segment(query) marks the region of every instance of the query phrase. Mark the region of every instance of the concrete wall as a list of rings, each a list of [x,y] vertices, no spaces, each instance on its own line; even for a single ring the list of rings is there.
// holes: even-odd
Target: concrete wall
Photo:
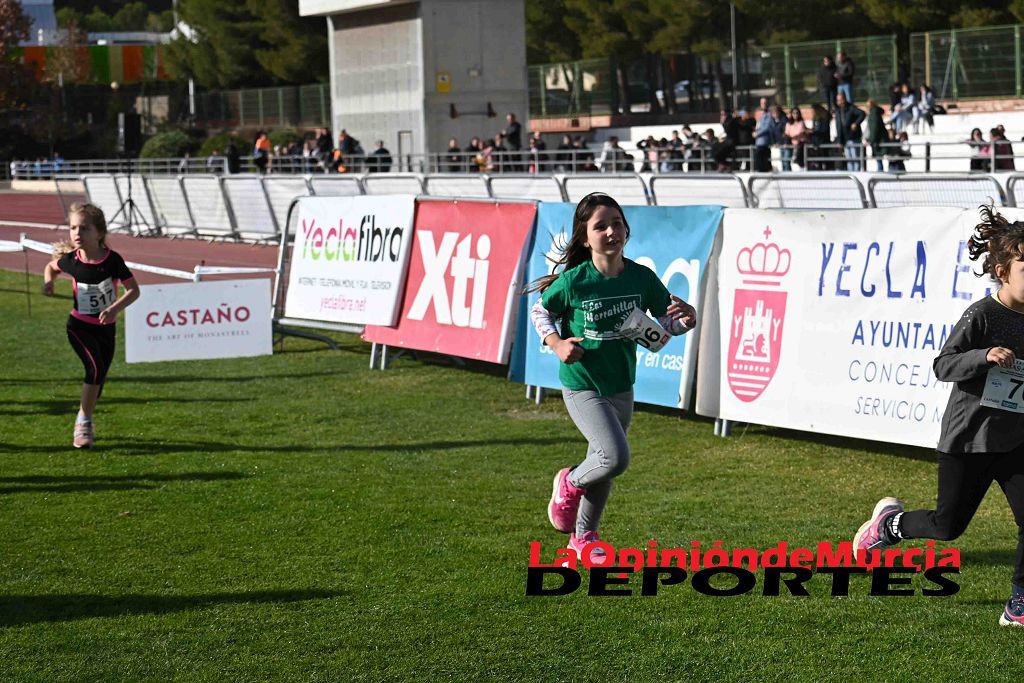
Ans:
[[[334,137],[343,128],[362,142],[365,152],[372,152],[374,140],[382,139],[393,154],[398,152],[399,130],[412,133],[403,137],[402,153],[443,153],[450,137],[456,137],[464,148],[472,137],[491,138],[506,127],[506,113],[515,113],[523,128],[524,148],[528,130],[528,99],[526,61],[524,0],[301,0],[300,14],[328,16],[331,56],[332,117]],[[497,115],[493,119],[484,115],[489,101]],[[454,104],[460,116],[450,118],[450,107]]]
[[[353,13],[333,15],[330,22],[333,27],[331,77],[333,135],[336,143],[338,131],[345,129],[360,141],[368,154],[374,150],[374,140],[381,139],[393,153],[398,153],[398,131],[411,131],[413,149],[403,148],[404,153],[422,153],[425,136],[423,105],[422,24],[417,3],[411,3]]]
[[[506,113],[515,113],[523,128],[523,146],[527,145],[528,113],[524,2],[518,0],[422,0],[423,39],[426,94],[425,101],[428,143],[431,151],[440,152],[446,149],[449,138],[456,137],[463,149],[472,137],[491,138],[506,127]],[[439,74],[448,74],[450,92],[439,92],[438,79]],[[498,115],[492,119],[483,115],[489,101]],[[458,119],[450,118],[450,104],[454,105],[460,114]]]

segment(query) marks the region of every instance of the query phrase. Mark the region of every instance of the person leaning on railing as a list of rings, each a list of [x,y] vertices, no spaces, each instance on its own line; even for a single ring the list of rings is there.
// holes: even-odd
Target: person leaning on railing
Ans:
[[[990,145],[984,139],[983,133],[980,128],[974,128],[971,132],[970,137],[966,142],[969,146],[971,151],[970,166],[970,171],[986,171],[990,169],[991,151]]]
[[[824,159],[828,154],[827,146],[831,141],[830,123],[832,118],[828,110],[822,104],[816,103],[812,107],[812,124],[809,139],[810,145],[809,154],[812,158],[808,161],[807,170],[825,170],[832,167],[830,163]]]

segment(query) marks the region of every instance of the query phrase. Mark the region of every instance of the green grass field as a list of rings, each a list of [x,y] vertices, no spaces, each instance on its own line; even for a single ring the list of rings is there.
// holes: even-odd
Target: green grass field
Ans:
[[[831,598],[825,576],[810,581],[811,597],[747,595],[722,599],[700,595],[688,584],[664,588],[656,597],[588,597],[584,588],[566,597],[525,597],[528,544],[536,539],[551,553],[566,538],[551,529],[544,512],[554,471],[580,458],[585,446],[556,395],[537,407],[496,368],[458,369],[437,359],[400,359],[386,372],[368,370],[369,347],[353,336],[340,336],[340,351],[292,338],[272,358],[124,365],[122,345],[97,414],[97,448],[82,453],[69,446],[82,369],[63,336],[70,286],[62,280],[57,300],[34,296],[28,317],[21,273],[0,274],[0,680],[618,681],[1021,680],[1023,632],[997,627],[997,619],[1008,592],[1017,529],[1000,491],[994,487],[959,545],[963,550],[962,592],[950,598],[868,596],[870,578],[855,577],[849,598]],[[632,431],[633,466],[616,484],[602,530],[618,546],[685,546],[722,540],[728,548],[848,540],[882,494],[900,495],[912,508],[934,504],[935,465],[928,451],[751,426],[724,440],[713,436],[711,421],[663,410],[639,409]]]

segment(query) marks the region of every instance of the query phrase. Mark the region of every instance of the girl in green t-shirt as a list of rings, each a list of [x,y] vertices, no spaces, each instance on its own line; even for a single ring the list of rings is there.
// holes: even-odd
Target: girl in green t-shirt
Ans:
[[[563,468],[556,474],[548,510],[549,519],[557,530],[571,534],[568,546],[583,560],[585,546],[599,540],[597,529],[611,489],[612,480],[626,470],[631,456],[626,435],[632,415],[637,343],[619,333],[619,327],[635,308],[652,313],[666,330],[677,335],[691,330],[696,322],[695,308],[671,294],[653,271],[622,256],[631,231],[619,204],[607,194],[593,192],[582,199],[575,209],[571,238],[554,267],[557,272],[532,282],[528,290],[543,294],[531,311],[531,318],[544,344],[551,348],[561,361],[559,376],[568,413],[589,444],[585,459],[573,468]],[[605,561],[596,550],[590,557],[592,564]]]

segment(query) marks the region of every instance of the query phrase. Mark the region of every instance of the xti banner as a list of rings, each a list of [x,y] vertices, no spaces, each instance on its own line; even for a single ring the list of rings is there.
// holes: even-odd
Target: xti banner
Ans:
[[[649,206],[627,206],[622,208],[632,233],[625,249],[625,256],[653,270],[672,293],[701,310],[702,281],[711,249],[722,215],[722,208],[717,206],[654,207]],[[695,367],[697,332],[692,331],[686,335],[675,337],[657,353],[650,353],[638,346],[635,397],[637,402],[673,407],[685,407],[689,405]],[[539,339],[529,319],[528,311],[541,296],[537,293],[522,297],[516,342],[511,363],[511,380],[558,390],[558,359]],[[575,205],[566,203],[542,203],[538,210],[537,228],[531,248],[524,279],[527,283],[551,272],[553,259],[557,259],[571,232]]]

